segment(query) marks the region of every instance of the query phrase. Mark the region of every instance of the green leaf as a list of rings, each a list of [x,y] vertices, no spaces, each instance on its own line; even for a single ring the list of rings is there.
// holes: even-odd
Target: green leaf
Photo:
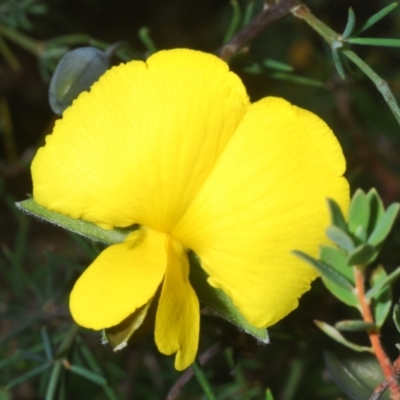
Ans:
[[[190,269],[190,282],[196,293],[201,301],[212,309],[218,314],[232,323],[239,328],[263,343],[269,343],[269,337],[266,329],[255,327],[248,322],[233,303],[231,299],[220,289],[216,289],[209,285],[207,281],[208,277],[204,270],[201,268],[200,263],[196,255],[192,252],[189,253]]]
[[[352,293],[354,287],[349,279],[344,275],[329,265],[321,261],[316,260],[310,256],[302,252],[298,251],[293,251],[293,254],[299,257],[308,263],[316,269],[320,273],[324,280],[328,281],[342,289]],[[336,294],[332,292],[334,295]]]
[[[358,189],[355,193],[352,198],[349,210],[348,223],[349,228],[351,233],[355,233],[358,227],[362,227],[367,231],[370,214],[369,202],[365,193],[362,190]]]
[[[385,213],[381,219],[378,222],[370,237],[368,239],[368,243],[373,246],[377,246],[381,244],[386,238],[390,232],[398,213],[400,205],[397,203],[392,203],[387,209]]]
[[[342,79],[344,79],[346,78],[342,62],[340,58],[340,56],[336,48],[332,48],[332,56],[334,63],[336,69],[339,75]]]
[[[297,84],[308,86],[318,87],[322,87],[323,83],[314,79],[306,77],[305,77],[291,73],[283,72],[274,72],[267,75],[271,77],[272,78],[278,80],[280,80]]]
[[[376,189],[372,188],[367,194],[367,198],[369,202],[370,206],[370,219],[367,231],[367,237],[369,237],[373,230],[374,230],[377,223],[381,218],[384,215],[385,211],[383,203],[376,190]]]
[[[32,198],[21,202],[16,203],[16,207],[22,211],[49,222],[65,229],[76,233],[96,241],[100,241],[109,244],[114,244],[123,242],[128,235],[138,227],[136,225],[129,228],[120,228],[112,230],[106,230],[101,228],[94,224],[82,220],[74,219],[56,212],[50,211],[39,205]]]
[[[70,371],[80,376],[97,384],[101,386],[103,386],[107,385],[107,381],[104,377],[85,368],[77,365],[70,365],[68,368]]]
[[[400,267],[399,267],[390,274],[373,286],[366,294],[366,298],[369,300],[376,297],[383,287],[389,285],[393,282],[400,277]]]
[[[378,253],[373,246],[369,245],[362,244],[349,253],[347,259],[347,265],[352,266],[365,266],[371,263],[376,257]]]
[[[373,306],[374,318],[376,326],[380,328],[385,321],[390,311],[392,303],[392,292],[391,287],[388,283],[388,277],[386,272],[380,264],[372,273],[370,282],[372,288],[377,287],[381,289],[375,290],[374,297],[373,295],[374,302]]]
[[[44,346],[46,357],[48,361],[52,361],[53,357],[53,353],[52,344],[48,333],[45,327],[43,326],[41,329],[41,333],[42,339]]]
[[[350,38],[345,41],[352,44],[365,45],[375,46],[388,47],[400,47],[400,39],[384,38]]]
[[[349,331],[351,332],[364,331],[375,328],[375,324],[371,323],[368,323],[362,320],[345,320],[335,323],[335,328],[341,331]]]
[[[285,72],[291,72],[294,70],[292,66],[288,64],[272,59],[268,58],[264,60],[263,60],[262,64],[267,68],[273,69]]]
[[[349,341],[345,338],[343,336],[337,329],[326,323],[321,321],[315,320],[314,319],[314,323],[325,333],[337,342],[345,346],[350,348],[355,351],[360,352],[373,352],[372,348],[358,345]]]
[[[326,366],[334,382],[347,396],[353,400],[362,400],[369,399],[376,386],[384,380],[384,376],[378,363],[373,355],[365,353],[356,353],[342,346],[333,351],[325,351],[323,353]],[[387,390],[379,400],[389,400],[389,394]]]
[[[397,7],[397,3],[395,2],[390,4],[369,18],[367,20],[362,26],[358,32],[357,31],[357,35],[362,32],[366,30],[375,24],[387,15]]]
[[[348,10],[348,18],[347,23],[345,29],[342,34],[343,39],[345,39],[349,37],[352,33],[354,29],[355,23],[356,17],[355,19],[355,14],[351,6]]]
[[[333,268],[342,275],[346,277],[354,285],[354,278],[353,269],[347,265],[346,261],[347,257],[346,253],[339,249],[334,247],[328,246],[321,246],[320,251],[320,260]],[[357,298],[354,293],[354,291],[347,288],[337,285],[330,280],[322,276],[322,279],[325,285],[330,292],[341,301],[346,304],[354,307],[359,308],[359,303]]]
[[[241,16],[241,11],[240,6],[237,0],[231,0],[230,3],[232,7],[232,14],[229,26],[226,32],[223,40],[223,44],[227,43],[234,35],[239,27],[240,26]]]
[[[270,389],[268,388],[266,391],[265,396],[265,400],[274,400],[274,398]]]
[[[393,320],[398,331],[400,334],[400,306],[399,304],[395,304],[393,311]]]
[[[319,256],[321,261],[324,262],[332,267],[346,277],[350,282],[354,284],[354,273],[352,268],[348,266],[347,261],[347,253],[340,249],[336,247],[325,245],[320,246],[320,252]]]
[[[158,293],[155,298],[150,299],[148,303],[134,311],[131,315],[124,319],[122,322],[115,326],[104,330],[103,335],[103,341],[109,344],[114,351],[118,351],[126,347],[129,341],[133,339],[136,341],[141,338],[151,329],[154,324],[156,310],[158,303]]]
[[[346,232],[348,231],[347,223],[346,222],[342,212],[339,206],[336,202],[336,201],[332,199],[328,199],[327,201],[328,205],[329,213],[330,211],[331,224],[337,227]]]
[[[331,226],[326,229],[326,234],[328,238],[342,249],[348,252],[352,251],[355,247],[354,241],[353,240],[350,235],[341,229],[335,226]]]
[[[15,379],[14,379],[6,385],[6,389],[9,390],[33,378],[41,374],[52,366],[49,362],[48,364],[44,364],[40,366],[33,369],[27,373]]]

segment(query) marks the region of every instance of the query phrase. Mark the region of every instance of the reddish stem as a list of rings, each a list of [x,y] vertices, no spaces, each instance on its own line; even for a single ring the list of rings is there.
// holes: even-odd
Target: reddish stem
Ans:
[[[375,328],[368,331],[369,338],[376,357],[381,367],[390,390],[390,396],[392,400],[400,400],[400,388],[397,382],[395,371],[393,369],[390,360],[383,349],[379,338],[379,334]],[[368,323],[375,323],[367,300],[365,295],[364,278],[363,272],[361,268],[355,267],[354,272],[357,294],[359,302],[361,306],[361,311],[364,321]]]

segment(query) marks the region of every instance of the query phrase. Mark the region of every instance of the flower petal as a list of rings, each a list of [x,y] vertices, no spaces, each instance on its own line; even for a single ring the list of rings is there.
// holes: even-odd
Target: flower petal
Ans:
[[[309,287],[316,274],[309,266],[292,255],[291,251],[297,249],[316,256],[319,244],[327,242],[323,232],[330,222],[325,199],[329,197],[335,199],[345,210],[349,201],[348,184],[342,176],[345,168],[345,162],[339,144],[326,124],[313,114],[291,105],[282,99],[266,98],[252,105],[241,122],[211,174],[178,226],[171,234],[177,240],[196,252],[201,259],[203,268],[210,275],[209,282],[212,286],[223,289],[250,322],[257,327],[265,327],[273,324],[297,307],[298,299]]]
[[[156,316],[155,339],[157,345],[160,352],[168,355],[176,353],[175,366],[176,370],[182,370],[186,368],[194,361],[198,346],[200,317],[199,312],[199,303],[196,295],[189,281],[189,267],[187,255],[182,245],[170,238],[168,239],[168,264],[163,285]]]
[[[134,311],[148,302],[155,294],[163,278],[167,264],[167,257],[165,246],[167,236],[146,228],[142,228],[132,234],[122,243],[111,246],[104,250],[96,260],[85,270],[76,283],[70,296],[70,307],[73,318],[78,324],[87,328],[98,330],[115,326]]]
[[[135,61],[112,68],[93,85],[90,92],[83,92],[56,124],[53,134],[48,136],[44,147],[39,150],[32,164],[32,171],[35,200],[45,208],[95,223],[105,228],[122,227],[137,223],[166,233],[174,226],[186,209],[209,174],[247,108],[249,101],[244,87],[239,78],[229,70],[225,62],[212,55],[191,50],[178,49],[158,52],[145,62]]]

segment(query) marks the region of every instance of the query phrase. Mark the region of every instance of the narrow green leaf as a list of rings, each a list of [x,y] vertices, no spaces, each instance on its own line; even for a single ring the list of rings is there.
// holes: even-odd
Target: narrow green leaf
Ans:
[[[371,263],[376,257],[378,253],[373,246],[369,245],[362,244],[349,253],[347,259],[347,265],[352,266],[365,266]]]
[[[243,27],[250,23],[250,22],[253,18],[254,11],[254,7],[255,3],[254,0],[250,0],[247,4],[245,10],[242,23],[242,27]]]
[[[291,72],[295,69],[290,65],[273,59],[268,58],[264,60],[263,61],[263,65],[267,68],[273,69],[285,72]]]
[[[229,297],[220,289],[216,289],[209,285],[207,281],[208,277],[204,270],[200,267],[200,262],[197,257],[193,252],[189,252],[190,270],[190,282],[196,293],[201,301],[212,309],[218,314],[229,321],[240,329],[252,336],[262,343],[269,343],[269,337],[266,329],[262,328],[257,328],[251,325],[240,312]]]
[[[268,388],[266,391],[265,396],[265,400],[274,400],[274,398],[270,389]]]
[[[383,279],[378,282],[376,282],[366,294],[366,299],[371,300],[377,296],[378,296],[378,294],[383,288],[384,287],[389,285],[393,282],[400,277],[400,267],[399,267],[390,274]]]
[[[360,352],[373,352],[372,348],[358,345],[349,341],[345,338],[343,336],[339,331],[330,325],[324,322],[316,320],[314,320],[314,323],[325,333],[337,342],[342,344],[345,346],[350,348],[355,351]]]
[[[373,270],[370,281],[371,287],[373,288],[377,286],[381,289],[377,291],[373,297],[373,308],[374,318],[376,326],[380,328],[384,323],[390,311],[392,303],[392,292],[390,284],[385,284],[388,280],[387,274],[383,267],[380,265],[375,269]]]
[[[353,240],[350,235],[341,229],[335,226],[331,226],[326,229],[326,234],[328,238],[342,249],[348,252],[352,251],[354,249],[355,245]]]
[[[353,10],[351,6],[348,10],[348,18],[347,23],[345,29],[342,34],[343,39],[345,39],[349,37],[353,32],[356,20],[354,11]]]
[[[332,199],[328,199],[327,201],[328,205],[329,213],[330,211],[331,224],[337,227],[346,232],[348,231],[347,223],[346,222],[342,212],[339,206],[336,201]]]
[[[49,364],[45,364],[40,366],[17,378],[13,380],[6,385],[6,389],[9,390],[33,378],[41,374],[52,366],[49,362]]]
[[[59,383],[63,369],[63,365],[61,360],[57,360],[54,364],[53,368],[52,369],[50,377],[46,391],[46,395],[45,400],[54,400],[57,387]]]
[[[105,230],[92,223],[81,220],[74,219],[70,217],[48,210],[40,206],[32,199],[29,199],[15,204],[22,211],[49,222],[65,229],[76,233],[96,241],[100,241],[109,244],[114,244],[123,242],[128,235],[138,227],[136,225],[129,228],[109,230]]]
[[[375,324],[371,323],[368,323],[362,320],[346,320],[335,323],[335,328],[341,331],[348,331],[352,332],[363,331],[369,330],[375,328]]]
[[[358,32],[357,31],[357,35],[362,32],[366,30],[375,24],[387,15],[397,7],[397,2],[395,2],[390,4],[369,18],[367,20],[362,26]]]
[[[103,386],[107,385],[107,381],[104,377],[85,368],[77,365],[70,365],[68,369],[72,372],[80,376],[97,384]]]
[[[341,287],[348,290],[352,291],[353,287],[352,283],[348,280],[346,276],[345,276],[329,265],[321,261],[316,260],[310,256],[300,251],[293,251],[292,253],[305,261],[315,268],[324,278]]]
[[[399,203],[392,203],[387,209],[384,215],[378,222],[367,242],[373,246],[377,246],[381,244],[386,238],[390,232],[398,213],[400,207]]]
[[[335,48],[332,48],[332,56],[334,63],[336,69],[339,75],[342,79],[345,79],[346,77],[341,59],[340,60],[340,56],[338,52]]]
[[[141,27],[138,32],[138,36],[141,41],[144,45],[145,46],[148,53],[150,55],[154,53],[158,50],[152,38],[150,33],[150,29],[147,27]]]
[[[395,304],[393,311],[393,320],[398,331],[400,334],[400,306],[399,304]]]
[[[358,227],[362,227],[367,231],[370,214],[370,207],[369,202],[365,193],[361,189],[357,189],[355,193],[352,198],[349,210],[348,223],[349,228],[351,233],[355,233]]]
[[[374,355],[366,353],[357,353],[342,346],[338,347],[335,351],[324,351],[323,354],[326,366],[336,385],[347,395],[349,399],[356,400],[361,400],[372,399],[371,395],[374,391],[375,387],[385,379],[380,367]],[[389,394],[387,390],[379,400],[389,400]]]
[[[48,361],[52,361],[53,359],[53,353],[51,341],[47,331],[45,327],[43,326],[41,329],[41,333],[42,339],[44,346],[46,356]]]
[[[367,198],[369,202],[370,206],[370,219],[367,231],[367,238],[371,234],[373,230],[374,230],[377,223],[385,213],[384,205],[375,188],[372,188],[367,194]]]
[[[234,35],[239,27],[241,19],[241,11],[240,6],[237,0],[230,0],[230,2],[232,9],[232,14],[229,26],[225,34],[223,41],[224,44],[228,42]]]
[[[292,73],[282,72],[274,72],[267,75],[271,77],[272,78],[278,80],[280,80],[297,84],[308,86],[318,87],[322,87],[323,83],[314,79],[309,78],[298,75]]]
[[[365,45],[375,46],[388,47],[400,47],[400,39],[384,38],[350,38],[345,41],[352,44]]]

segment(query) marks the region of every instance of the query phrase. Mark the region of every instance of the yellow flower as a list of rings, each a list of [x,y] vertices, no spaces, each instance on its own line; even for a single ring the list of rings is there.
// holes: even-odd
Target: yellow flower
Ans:
[[[191,249],[200,257],[202,267],[209,276],[209,284],[224,291],[253,326],[266,327],[275,323],[297,307],[298,299],[309,287],[317,273],[290,253],[294,248],[316,256],[319,244],[325,242],[324,230],[329,220],[325,198],[333,198],[346,210],[348,203],[348,184],[342,176],[345,164],[341,149],[330,129],[318,117],[279,98],[266,98],[251,104],[241,81],[224,62],[212,55],[190,50],[178,49],[156,53],[145,62],[135,61],[112,68],[87,92],[83,92],[57,123],[45,146],[39,150],[32,164],[34,199],[45,208],[76,218],[92,222],[106,229],[140,224],[141,228],[133,233],[122,243],[108,247],[79,278],[71,294],[70,306],[73,317],[82,326],[98,330],[115,326],[139,308],[149,304],[161,284],[161,291],[155,320],[155,342],[163,354],[176,354],[175,367],[181,371],[193,362],[197,350],[199,331],[199,301],[188,280],[189,269],[187,250]]]

